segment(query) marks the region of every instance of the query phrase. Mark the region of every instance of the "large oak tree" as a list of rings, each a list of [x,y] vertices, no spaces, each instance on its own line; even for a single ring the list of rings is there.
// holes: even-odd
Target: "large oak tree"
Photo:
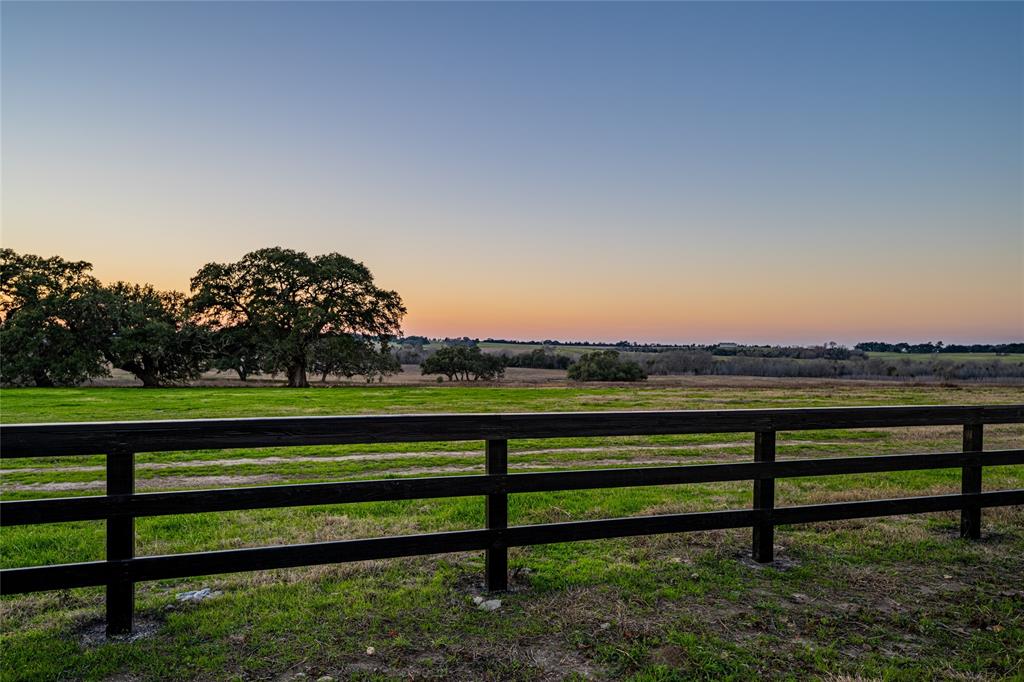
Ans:
[[[0,379],[4,385],[34,384],[38,386],[75,385],[93,377],[109,375],[110,366],[131,372],[148,387],[180,382],[197,377],[206,365],[210,350],[205,329],[191,322],[183,293],[155,291],[152,287],[118,283],[106,287],[90,274],[92,265],[83,261],[67,261],[59,257],[46,258],[5,249],[0,250],[0,344],[3,354]]]
[[[349,334],[342,334],[323,337],[312,349],[311,369],[321,376],[321,381],[326,382],[328,376],[343,376],[347,378],[360,375],[370,384],[375,380],[382,381],[384,377],[403,371],[400,364],[387,343],[381,344],[377,340]]]
[[[106,340],[95,303],[95,295],[101,285],[90,273],[92,265],[84,261],[68,261],[58,257],[45,258],[29,254],[19,254],[7,248],[0,250],[0,346],[4,355],[0,367],[0,379],[5,384],[33,384],[37,386],[74,385],[91,378],[108,374],[100,350]]]
[[[323,339],[344,334],[363,343],[373,343],[378,350],[400,333],[400,322],[406,311],[398,293],[376,287],[369,269],[365,265],[341,254],[333,253],[311,257],[305,253],[283,248],[268,248],[251,252],[235,263],[209,263],[191,279],[193,309],[217,329],[245,326],[264,344],[263,357],[268,371],[286,371],[290,387],[308,387],[306,372],[317,343]]]
[[[122,281],[101,289],[96,298],[106,332],[106,339],[102,346],[103,357],[113,366],[132,373],[148,387],[182,383],[199,377],[207,367],[212,350],[208,329],[191,321],[185,296],[179,292],[155,290],[151,285],[133,285]]]

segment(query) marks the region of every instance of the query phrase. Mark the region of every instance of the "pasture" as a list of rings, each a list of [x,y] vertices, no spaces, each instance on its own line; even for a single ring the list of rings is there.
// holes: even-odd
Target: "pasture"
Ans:
[[[936,360],[954,362],[969,362],[998,361],[1006,363],[1019,363],[1024,362],[1024,354],[1018,353],[997,353],[987,352],[965,353],[923,353],[875,352],[867,352],[868,357],[889,360],[931,361]]]
[[[1006,363],[1024,363],[1024,353],[1014,353],[975,352],[969,353],[907,353],[870,351],[866,353],[869,358],[887,360],[907,360],[921,362],[939,360],[954,362],[971,362],[998,361]],[[487,352],[515,354],[527,352],[546,347],[542,344],[516,344],[496,342],[480,342],[480,347]],[[584,346],[562,345],[560,346],[548,346],[553,352],[568,355],[575,358],[585,353],[607,349],[619,350],[628,353],[631,349],[612,346]],[[736,356],[726,355],[715,355],[715,360],[728,360]],[[443,344],[431,344],[426,347],[432,349],[440,348]]]
[[[491,342],[485,341],[478,344],[485,352],[504,352],[510,354],[524,353],[539,349],[548,348],[554,352],[577,357],[585,353],[599,350],[616,349],[616,346],[582,345],[552,345],[546,346],[542,344]],[[428,348],[434,349],[439,348],[443,344],[431,344]]]
[[[337,679],[668,679],[839,676],[898,679],[1013,678],[1024,674],[1024,509],[986,510],[981,542],[959,540],[955,513],[779,527],[776,564],[764,568],[748,561],[750,529],[538,546],[511,550],[512,588],[496,611],[480,611],[472,600],[483,592],[481,552],[147,583],[137,586],[138,621],[145,636],[133,642],[101,640],[102,589],[79,589],[3,599],[0,674],[5,679],[299,679],[330,675]],[[692,380],[624,386],[351,386],[297,390],[221,387],[166,389],[99,388],[5,390],[0,397],[2,423],[250,416],[454,412],[687,409],[910,404],[992,404],[1021,402],[1020,387],[987,385],[942,386],[859,382]],[[428,475],[457,475],[484,471],[481,442],[274,448],[138,455],[139,492]],[[483,504],[479,498],[449,498],[160,517],[137,520],[138,555],[156,554],[473,528],[483,525]],[[753,445],[749,434],[511,440],[508,465],[511,472],[750,461]],[[510,501],[510,525],[743,507],[751,504],[750,482],[514,495]],[[779,433],[778,459],[958,450],[962,431],[956,426]],[[959,491],[959,469],[779,480],[777,504],[801,504]],[[95,560],[103,556],[104,530],[100,521],[8,528],[0,531],[3,567]],[[6,500],[98,494],[104,489],[103,457],[5,460],[0,487]],[[985,430],[985,449],[1023,447],[1024,426],[991,426]],[[1024,487],[1024,467],[986,469],[985,490]],[[220,594],[197,603],[179,601],[175,595],[208,587]]]

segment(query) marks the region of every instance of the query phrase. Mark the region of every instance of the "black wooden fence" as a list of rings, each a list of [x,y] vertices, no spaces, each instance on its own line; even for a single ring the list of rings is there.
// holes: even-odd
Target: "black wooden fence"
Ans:
[[[485,550],[487,589],[504,590],[507,584],[507,548],[557,542],[740,527],[753,528],[753,557],[760,562],[772,562],[774,530],[779,525],[954,510],[961,510],[961,535],[980,538],[981,508],[1024,504],[1024,489],[982,492],[982,466],[1024,464],[1024,449],[982,452],[983,424],[1024,423],[1024,406],[933,406],[690,411],[314,417],[11,425],[0,427],[0,458],[106,454],[107,494],[103,496],[0,502],[0,526],[91,520],[107,520],[106,561],[5,569],[0,572],[0,595],[105,584],[108,633],[126,633],[132,629],[134,583],[142,581],[472,550]],[[135,494],[134,453],[185,450],[364,443],[485,440],[486,474]],[[144,557],[134,554],[134,519],[138,517],[236,510],[460,496],[486,497],[486,529]],[[508,439],[710,433],[754,432],[754,459],[743,463],[507,474]],[[517,493],[728,481],[753,480],[753,508],[508,527],[507,495]],[[963,450],[958,452],[776,461],[775,453],[777,431],[925,426],[963,425]],[[774,480],[778,478],[950,468],[962,468],[962,494],[780,507],[774,505]]]

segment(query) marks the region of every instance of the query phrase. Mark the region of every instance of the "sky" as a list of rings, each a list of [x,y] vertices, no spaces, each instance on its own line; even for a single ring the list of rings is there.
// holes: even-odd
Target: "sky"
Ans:
[[[187,292],[190,276],[207,261],[233,262],[249,251],[275,244],[312,253],[339,252],[366,263],[381,286],[399,291],[408,307],[407,335],[674,342],[851,343],[869,339],[998,342],[1024,339],[1024,3],[455,3],[4,3],[0,4],[0,114],[3,245],[18,251],[90,261],[99,279],[142,281]]]

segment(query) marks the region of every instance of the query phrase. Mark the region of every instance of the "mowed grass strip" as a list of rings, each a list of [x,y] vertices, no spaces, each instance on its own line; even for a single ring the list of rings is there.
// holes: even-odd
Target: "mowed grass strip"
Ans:
[[[748,563],[749,529],[512,549],[513,589],[496,613],[479,612],[471,601],[482,589],[482,555],[475,553],[152,582],[138,585],[139,622],[154,633],[134,643],[96,641],[102,610],[102,589],[85,589],[3,598],[0,679],[104,679],[117,675],[146,679],[286,679],[298,672],[348,679],[565,679],[574,674],[603,679],[792,678],[845,675],[899,679],[983,677],[1004,678],[1022,674],[1024,593],[1018,583],[1024,568],[1024,512],[1018,509],[985,510],[985,540],[976,544],[957,539],[957,514],[835,522],[778,529],[778,566],[759,568]],[[289,404],[310,414],[383,412],[510,411],[503,395],[514,390],[513,407],[532,409],[651,409],[822,405],[1020,402],[1019,391],[1004,387],[837,386],[827,389],[753,389],[401,387],[289,390],[259,389],[108,389],[3,391],[0,401],[4,422],[81,420],[274,414]],[[160,554],[475,528],[483,525],[483,499],[467,497],[170,516],[136,520],[139,555]],[[140,454],[138,486],[223,487],[234,477],[264,478],[266,484],[409,476],[430,468],[446,476],[482,471],[482,442],[361,445]],[[511,441],[511,471],[623,466],[655,461],[683,464],[749,460],[753,454],[749,434]],[[750,482],[511,495],[511,525],[748,507],[752,499]],[[776,503],[783,505],[959,492],[959,469],[779,480]],[[779,458],[958,450],[959,427],[779,433]],[[102,521],[6,528],[0,530],[0,562],[6,567],[102,559],[105,535]],[[5,460],[0,485],[7,500],[100,493],[104,457]],[[1024,487],[1024,466],[986,469],[985,489]],[[1024,446],[1024,427],[988,426],[986,448]],[[199,604],[180,604],[175,593],[210,586],[224,594]],[[57,483],[96,485],[90,490],[63,492],[25,488]],[[220,414],[201,414],[203,401],[217,403]],[[186,398],[199,391],[198,407]]]

